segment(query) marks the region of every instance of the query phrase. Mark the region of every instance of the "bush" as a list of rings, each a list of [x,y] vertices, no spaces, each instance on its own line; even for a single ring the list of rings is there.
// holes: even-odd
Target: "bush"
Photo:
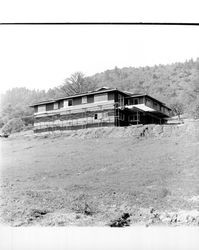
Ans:
[[[2,128],[3,127],[5,123],[4,124],[3,118],[0,117],[0,128]]]
[[[191,105],[191,112],[190,112],[193,118],[198,119],[199,117],[199,98],[197,98]]]
[[[14,118],[10,120],[2,127],[2,132],[6,134],[8,134],[16,132],[21,132],[19,131],[23,130],[24,125],[23,121],[19,118]]]
[[[175,100],[177,101],[173,101],[170,105],[173,115],[177,115],[179,120],[180,120],[180,114],[181,116],[184,112],[184,107],[183,103],[179,102],[181,101]]]

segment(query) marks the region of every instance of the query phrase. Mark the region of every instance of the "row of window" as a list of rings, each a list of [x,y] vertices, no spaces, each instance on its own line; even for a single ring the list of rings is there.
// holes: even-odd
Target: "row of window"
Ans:
[[[167,108],[163,106],[162,106],[158,103],[149,99],[146,99],[146,105],[150,107],[156,109],[154,110],[158,110],[164,113],[168,112],[167,111]],[[142,98],[132,98],[134,99],[129,99],[128,101],[128,105],[133,105],[142,104],[144,103],[144,99]]]
[[[38,106],[35,106],[35,113],[39,111],[39,112],[48,111],[59,109],[64,107],[65,106],[72,106],[84,104],[97,102],[101,101],[114,100],[114,93],[106,93],[104,94],[95,95],[91,95],[80,97],[76,97],[72,99],[65,100],[61,100],[56,103],[47,103],[49,104],[39,106],[39,110],[38,111]]]
[[[39,110],[38,111],[38,106],[35,106],[35,113],[40,112],[42,112],[54,110],[62,108],[65,106],[72,106],[84,104],[88,103],[92,103],[100,101],[110,100],[114,100],[114,93],[108,93],[108,96],[104,94],[102,95],[91,95],[82,97],[78,97],[71,99],[65,100],[61,100],[56,103],[47,103],[49,104],[39,106]],[[164,107],[160,105],[160,104],[149,99],[146,100],[146,105],[150,107],[160,111],[164,113],[166,113],[168,112],[167,108]],[[144,99],[142,98],[133,98],[128,100],[128,105],[135,105],[144,103]],[[123,96],[119,94],[118,96],[118,100],[119,106],[123,106],[124,104],[124,98]]]
[[[134,98],[129,100],[128,101],[128,105],[135,105],[143,103],[141,99],[140,102],[138,98]]]
[[[135,121],[139,121],[140,117],[139,112],[138,114],[136,113],[128,116],[128,121],[131,122]],[[124,121],[125,121],[125,114],[121,113],[119,113],[119,120]]]

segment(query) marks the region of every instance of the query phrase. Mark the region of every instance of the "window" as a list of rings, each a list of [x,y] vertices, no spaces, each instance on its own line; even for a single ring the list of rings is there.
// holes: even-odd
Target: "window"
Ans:
[[[93,103],[94,101],[94,95],[91,95],[87,96],[87,103]]]
[[[54,103],[50,103],[46,104],[46,111],[49,111],[54,109]]]
[[[82,98],[80,97],[75,97],[77,98],[73,98],[72,103],[73,104],[69,106],[72,106],[78,105],[82,104]]]
[[[38,111],[38,106],[35,106],[34,108],[34,112],[37,113]]]
[[[114,93],[108,93],[108,100],[114,100]]]
[[[68,106],[72,106],[73,104],[73,103],[72,99],[69,99],[68,102]]]
[[[153,103],[150,99],[146,99],[146,104],[147,106],[152,108],[153,107]]]
[[[128,99],[128,105],[133,105],[133,99]]]
[[[124,106],[124,96],[123,96],[119,94],[118,97],[118,103],[119,107],[122,106]]]
[[[137,114],[130,115],[129,118],[129,122],[130,122],[133,121],[131,122],[135,121],[139,121],[139,114],[135,113]]]
[[[58,109],[65,107],[64,106],[64,101],[62,100],[58,102]]]
[[[123,121],[125,120],[125,115],[122,113],[119,114],[119,119]]]
[[[153,103],[155,109],[158,109],[158,106],[156,102]]]
[[[98,119],[98,114],[94,114],[94,119]]]
[[[134,104],[135,105],[139,104],[139,101],[137,97],[136,100],[135,98],[133,102]]]

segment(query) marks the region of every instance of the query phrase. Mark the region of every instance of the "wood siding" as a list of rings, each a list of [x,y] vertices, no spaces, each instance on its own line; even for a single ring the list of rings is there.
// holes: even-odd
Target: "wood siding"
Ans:
[[[104,94],[98,94],[94,95],[94,102],[98,102],[107,101],[108,99],[108,94],[106,93],[102,93]]]
[[[114,102],[112,101],[108,101],[101,104],[98,103],[94,104],[85,104],[67,107],[60,110],[53,110],[51,113],[39,114],[35,116],[34,130],[38,132],[44,129],[52,129],[56,126],[56,130],[63,130],[63,128],[70,129],[75,126],[76,128],[80,127],[90,125],[100,126],[104,125],[108,126],[115,123],[115,119]]]

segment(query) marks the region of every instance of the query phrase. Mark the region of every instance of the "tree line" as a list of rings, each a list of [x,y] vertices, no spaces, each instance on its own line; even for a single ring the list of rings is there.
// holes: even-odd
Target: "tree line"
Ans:
[[[128,67],[120,68],[116,67],[111,70],[107,70],[101,73],[98,73],[92,76],[86,76],[81,72],[76,72],[68,78],[66,78],[63,84],[47,90],[31,90],[24,87],[22,88],[14,88],[1,95],[0,126],[1,128],[14,119],[22,120],[21,124],[28,125],[33,123],[33,110],[28,106],[31,104],[38,101],[45,100],[67,96],[94,90],[99,87],[106,86],[128,91],[135,93],[147,94],[152,96],[165,103],[172,108],[174,115],[178,115],[185,114],[190,117],[199,118],[199,59],[194,60],[192,59],[182,63],[176,63],[165,65],[156,65],[152,67]]]

